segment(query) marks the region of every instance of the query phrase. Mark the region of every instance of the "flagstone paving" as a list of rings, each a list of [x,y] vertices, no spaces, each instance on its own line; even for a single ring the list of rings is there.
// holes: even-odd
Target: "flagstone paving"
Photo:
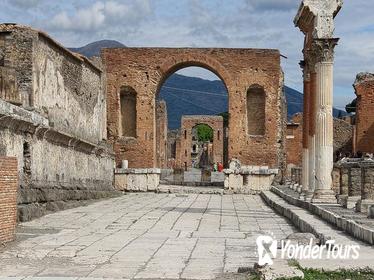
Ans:
[[[3,249],[0,254],[0,279],[11,277],[15,279],[55,279],[61,277],[71,279],[98,279],[102,278],[121,279],[213,279],[227,272],[236,272],[241,267],[250,267],[257,261],[255,241],[258,235],[271,232],[278,239],[282,239],[297,230],[284,218],[274,213],[258,196],[201,194],[163,194],[145,193],[143,194],[131,194],[99,202],[86,206],[51,214],[30,222],[20,224],[17,230],[17,241]]]

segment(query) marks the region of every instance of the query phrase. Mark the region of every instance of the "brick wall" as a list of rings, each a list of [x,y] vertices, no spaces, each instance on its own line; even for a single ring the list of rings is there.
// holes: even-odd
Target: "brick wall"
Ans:
[[[290,168],[294,166],[301,167],[302,159],[302,127],[303,115],[299,113],[294,115],[291,122],[287,126],[287,148],[286,146],[287,154],[287,162],[288,170],[290,173]]]
[[[360,151],[364,153],[374,153],[374,74],[365,73],[361,73],[357,75],[357,77],[354,86],[357,97],[356,120],[356,151]]]
[[[14,240],[16,222],[17,210],[17,198],[18,182],[17,159],[14,157],[0,157],[0,243],[4,243]]]

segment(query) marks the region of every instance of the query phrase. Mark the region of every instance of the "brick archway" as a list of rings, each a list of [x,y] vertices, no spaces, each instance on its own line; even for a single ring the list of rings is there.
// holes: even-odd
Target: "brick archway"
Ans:
[[[181,132],[179,145],[177,146],[176,157],[178,167],[192,167],[191,160],[192,134],[193,128],[201,124],[204,124],[210,127],[213,131],[213,137],[212,158],[213,162],[223,162],[224,154],[224,131],[223,118],[220,116],[188,116],[182,116],[181,125]]]
[[[229,88],[231,85],[232,80],[231,76],[222,64],[218,61],[212,58],[205,54],[195,54],[193,55],[183,55],[176,57],[178,58],[172,57],[167,59],[158,69],[159,74],[162,77],[157,88],[157,94],[166,80],[174,73],[184,68],[191,67],[199,67],[203,68],[212,72],[219,77],[224,84],[226,88],[227,92],[229,92]]]
[[[156,120],[156,96],[165,80],[173,73],[178,70],[190,66],[198,66],[211,71],[221,78],[226,86],[229,99],[228,158],[237,158],[245,165],[257,165],[278,168],[284,164],[285,157],[283,148],[285,123],[283,111],[283,77],[280,65],[280,53],[276,50],[252,49],[223,49],[163,48],[120,48],[116,49],[104,49],[101,54],[107,75],[106,81],[108,117],[108,138],[113,144],[118,166],[123,159],[129,160],[129,166],[134,168],[157,167]],[[247,89],[254,84],[258,84],[263,87],[266,95],[265,129],[266,133],[260,137],[253,137],[247,133]],[[118,100],[120,86],[131,86],[137,93],[137,130],[135,138],[122,138],[118,132],[120,105]]]

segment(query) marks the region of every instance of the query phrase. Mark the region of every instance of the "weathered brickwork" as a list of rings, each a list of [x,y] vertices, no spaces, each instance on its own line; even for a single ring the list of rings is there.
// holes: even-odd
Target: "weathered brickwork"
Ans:
[[[356,143],[355,147],[356,151],[359,151],[365,153],[374,153],[374,74],[365,73],[361,73],[357,75],[357,77],[354,86],[357,97],[356,118]]]
[[[9,156],[18,158],[19,191],[18,206],[18,217],[20,221],[26,221],[52,211],[81,204],[83,200],[106,197],[115,194],[113,186],[114,154],[111,147],[106,142],[106,98],[104,88],[104,73],[86,58],[72,53],[60,45],[43,32],[15,24],[0,24],[1,84],[3,89],[0,95],[0,156]]]
[[[192,134],[193,128],[200,124],[205,124],[209,126],[213,131],[213,135],[212,158],[213,162],[223,162],[223,122],[223,118],[220,116],[182,116],[181,124],[180,141],[176,155],[177,163],[178,166],[183,168],[184,166],[190,167],[192,166],[191,161]]]
[[[156,138],[157,148],[156,146],[157,152],[157,167],[160,168],[167,168],[167,158],[168,160],[167,154],[168,138],[167,140],[168,134],[168,122],[166,102],[162,100],[157,102],[156,117]]]
[[[287,137],[286,135],[287,141],[286,143],[287,147],[287,167],[288,175],[290,175],[291,169],[294,167],[300,167],[302,160],[302,138],[303,128],[302,130],[303,115],[300,113],[293,115],[291,122],[287,124]]]
[[[108,116],[108,139],[114,144],[117,166],[124,159],[129,160],[129,166],[133,168],[140,167],[153,167],[157,166],[155,113],[156,115],[156,97],[163,83],[171,74],[180,69],[191,66],[199,66],[212,71],[220,77],[228,90],[229,101],[228,158],[238,158],[245,165],[256,165],[273,167],[277,168],[285,164],[285,156],[283,148],[285,140],[285,132],[286,122],[284,116],[283,77],[280,65],[280,55],[278,50],[242,49],[195,49],[147,48],[121,48],[117,49],[103,49],[102,58],[107,72]],[[137,139],[128,139],[120,137],[118,116],[120,111],[119,95],[121,86],[131,86],[137,93]],[[263,88],[265,99],[265,112],[264,131],[263,135],[249,135],[248,131],[247,106],[247,91],[252,85]]]
[[[3,243],[8,242],[13,240],[15,236],[15,230],[17,219],[17,201],[18,179],[17,163],[17,159],[13,157],[4,157],[0,156],[0,245]]]

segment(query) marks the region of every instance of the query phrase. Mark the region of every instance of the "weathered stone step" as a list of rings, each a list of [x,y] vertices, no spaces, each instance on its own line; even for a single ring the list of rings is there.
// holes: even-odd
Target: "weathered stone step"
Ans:
[[[299,199],[287,194],[280,189],[273,186],[270,191],[275,195],[276,195],[286,203],[307,211],[310,215],[314,214],[326,222],[332,225],[333,227],[345,232],[353,237],[368,243],[374,246],[374,229],[358,223],[351,219],[345,218],[338,214],[333,212],[326,209],[326,205],[313,204],[309,202]],[[330,205],[330,209],[333,205]]]
[[[340,233],[335,232],[326,222],[320,220],[306,210],[288,203],[283,199],[276,194],[269,191],[262,191],[261,196],[267,204],[277,212],[288,219],[302,232],[308,232],[314,234],[319,239],[323,245],[326,241],[336,236]]]

